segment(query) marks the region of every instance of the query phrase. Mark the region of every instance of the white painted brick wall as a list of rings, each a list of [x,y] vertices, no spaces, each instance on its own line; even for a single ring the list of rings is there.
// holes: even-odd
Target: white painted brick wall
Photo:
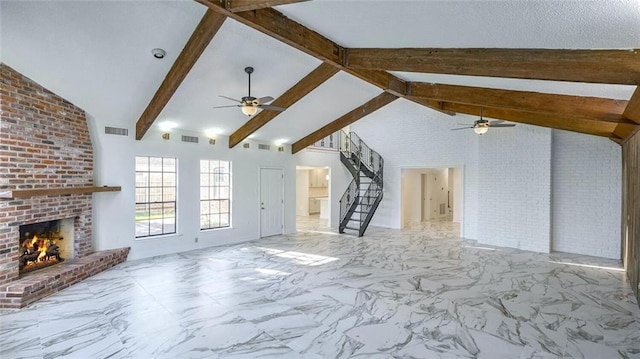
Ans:
[[[477,178],[477,146],[478,136],[471,131],[449,131],[460,122],[472,124],[474,118],[462,115],[449,116],[402,99],[399,99],[352,125],[351,129],[355,132],[373,149],[381,154],[385,162],[385,180],[384,197],[372,221],[372,225],[394,228],[401,228],[401,168],[435,168],[464,166],[463,231],[465,238],[476,238],[477,226],[477,199],[478,195]]]
[[[498,129],[490,129],[488,133],[479,137],[479,217],[478,240],[482,243],[542,252],[550,252],[550,208],[551,185],[550,181],[551,161],[551,129],[519,124],[514,128]]]
[[[552,221],[553,225],[552,238],[552,249],[556,251],[569,252],[611,258],[620,258],[621,174],[621,147],[609,139],[555,130],[552,139],[552,179],[553,186],[552,199]]]

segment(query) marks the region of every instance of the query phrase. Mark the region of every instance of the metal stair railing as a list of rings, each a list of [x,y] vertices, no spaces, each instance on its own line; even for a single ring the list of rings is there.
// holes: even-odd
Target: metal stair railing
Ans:
[[[353,220],[358,222],[358,235],[362,236],[372,218],[374,213],[382,199],[383,179],[383,171],[384,163],[383,159],[377,152],[373,150],[362,141],[356,133],[352,132],[348,134],[343,131],[339,131],[339,148],[341,160],[348,169],[354,178],[343,195],[340,201],[340,221],[339,232],[343,233],[344,228],[350,228],[346,226],[352,219],[353,214],[359,209],[359,220]],[[360,193],[360,172],[371,179],[364,193]]]
[[[382,187],[375,178],[370,183],[366,191],[361,195],[360,202],[360,219],[359,236],[363,235],[371,220],[376,209],[382,198]]]
[[[354,178],[350,183],[347,189],[341,198],[339,202],[340,206],[340,227],[344,227],[355,210],[360,197],[359,188],[357,182]]]
[[[366,173],[367,171],[364,171],[368,176],[373,179],[378,176],[376,179],[379,185],[382,185],[382,178],[383,168],[384,162],[380,154],[370,148],[355,132],[351,132],[350,135],[351,142],[357,145],[358,151],[358,156],[361,164],[365,166],[368,171],[370,173]]]

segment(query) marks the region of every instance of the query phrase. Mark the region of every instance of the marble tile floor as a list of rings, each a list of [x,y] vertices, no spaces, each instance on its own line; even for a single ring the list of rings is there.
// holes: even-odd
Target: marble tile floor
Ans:
[[[0,312],[0,358],[492,358],[640,358],[640,310],[618,261],[562,253],[544,254],[486,246],[458,238],[432,239],[417,230],[391,230],[372,227],[364,237],[301,231],[292,235],[271,237],[232,246],[217,247],[142,260],[129,261],[71,287],[19,311]]]
[[[451,216],[440,219],[418,222],[406,222],[403,230],[408,233],[418,233],[429,238],[456,238],[460,237],[460,223],[452,221]]]
[[[296,227],[297,231],[312,232],[331,232],[336,233],[338,232],[337,228],[328,227],[328,219],[320,219],[319,214],[314,214],[307,216],[296,216]]]

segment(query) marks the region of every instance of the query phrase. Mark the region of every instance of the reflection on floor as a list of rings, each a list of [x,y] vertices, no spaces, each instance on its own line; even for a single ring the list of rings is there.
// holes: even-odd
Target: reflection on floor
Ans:
[[[418,231],[373,228],[362,238],[331,233],[301,232],[286,236],[276,236],[232,246],[217,247],[125,263],[64,290],[21,311],[0,313],[0,358],[60,358],[444,358],[628,358],[640,356],[640,311],[618,261],[566,254],[544,254],[485,246],[460,238],[432,239]]]
[[[305,232],[309,231],[330,232],[336,232],[337,234],[337,229],[329,228],[327,219],[320,219],[319,214],[313,214],[315,215],[303,216],[296,216],[296,227],[297,231]]]
[[[460,223],[453,222],[451,216],[415,223],[409,222],[405,223],[404,231],[408,233],[421,233],[425,236],[431,238],[456,238],[460,237]]]

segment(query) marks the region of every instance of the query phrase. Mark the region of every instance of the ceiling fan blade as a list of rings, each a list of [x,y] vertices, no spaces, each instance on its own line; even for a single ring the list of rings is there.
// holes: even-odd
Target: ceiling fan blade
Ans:
[[[220,97],[231,100],[235,102],[242,103],[242,101],[236,99],[221,95],[218,96]]]
[[[457,125],[464,126],[469,126],[472,124],[464,123],[457,123]]]
[[[491,121],[489,122],[490,126],[493,126],[498,125],[503,123],[505,121]]]
[[[241,107],[241,105],[228,105],[226,106],[215,106],[212,108],[222,108],[237,107]]]
[[[258,107],[263,109],[277,111],[284,111],[287,109],[282,107],[270,105],[258,105]]]
[[[514,127],[517,125],[513,124],[498,124],[494,125],[492,124],[488,127],[492,128],[509,127]]]
[[[267,96],[259,98],[256,100],[260,103],[258,104],[264,104],[270,102],[274,100],[274,98],[270,96]]]
[[[457,128],[451,129],[452,131],[466,129],[472,129],[475,127],[463,127],[461,128]]]

